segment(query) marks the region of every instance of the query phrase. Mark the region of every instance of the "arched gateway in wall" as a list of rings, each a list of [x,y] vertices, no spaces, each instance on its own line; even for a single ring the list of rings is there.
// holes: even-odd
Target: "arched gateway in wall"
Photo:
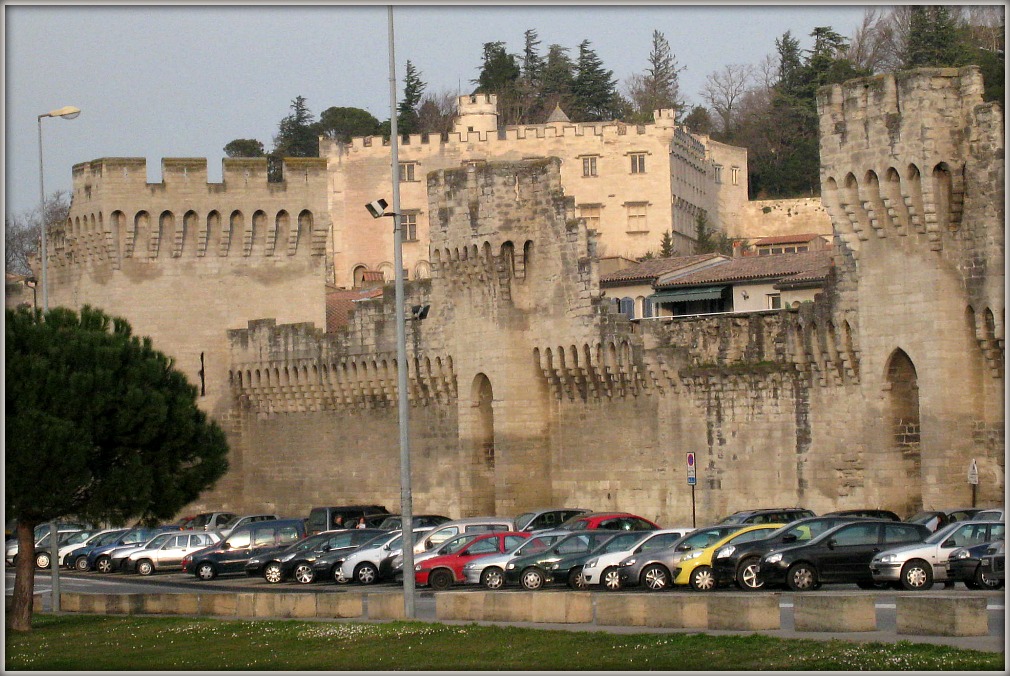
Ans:
[[[919,390],[916,369],[910,357],[901,349],[897,347],[888,359],[885,374],[885,382],[888,420],[884,423],[889,425],[891,448],[900,454],[904,475],[909,479],[898,483],[908,491],[905,497],[905,506],[910,515],[922,508],[921,473],[921,454]]]

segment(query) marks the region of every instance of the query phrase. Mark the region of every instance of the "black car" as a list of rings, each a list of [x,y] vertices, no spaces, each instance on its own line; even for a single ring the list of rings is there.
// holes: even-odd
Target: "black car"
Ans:
[[[522,583],[523,587],[529,590],[537,589],[549,582],[567,582],[570,570],[578,564],[579,568],[584,561],[577,563],[573,559],[589,554],[601,545],[619,535],[633,542],[647,533],[640,531],[625,532],[602,529],[595,529],[577,532],[556,542],[546,549],[531,555],[517,557],[509,561],[505,567],[505,584]],[[565,561],[564,570],[560,565],[561,560]]]
[[[727,525],[731,524],[748,525],[769,523],[774,524],[786,524],[800,519],[816,516],[813,511],[799,507],[790,507],[786,508],[768,508],[739,511],[734,513],[720,521],[715,525]]]
[[[864,588],[873,588],[874,584],[869,565],[875,554],[887,549],[923,541],[932,533],[925,525],[888,521],[863,519],[834,526],[806,543],[788,547],[766,554],[761,558],[757,572],[762,583],[768,586],[786,586],[795,592],[816,589],[823,583],[854,583]]]
[[[991,572],[991,563],[988,569],[982,565],[983,558],[994,549],[996,543],[990,542],[986,542],[960,548],[950,553],[947,563],[947,576],[948,580],[963,582],[967,588],[975,590],[980,589],[1000,589],[1003,585],[1004,580]]]
[[[844,516],[896,521],[902,521],[901,517],[892,511],[883,509],[868,508],[864,509],[853,509],[828,512],[823,516]]]
[[[238,527],[223,540],[211,546],[186,555],[182,561],[182,569],[184,573],[191,573],[201,580],[210,580],[222,574],[243,572],[249,559],[284,549],[305,536],[305,524],[303,519],[277,519],[272,520],[248,523]]]
[[[853,521],[854,517],[824,515],[820,517],[808,517],[788,524],[772,532],[766,537],[759,540],[724,546],[713,552],[712,567],[718,587],[733,584],[743,590],[756,590],[763,587],[763,583],[755,572],[763,555],[781,548],[809,541],[829,529],[846,522]]]
[[[316,580],[313,564],[324,554],[333,553],[346,553],[386,531],[373,528],[345,529],[328,531],[310,536],[278,551],[272,551],[252,557],[245,566],[245,571],[248,576],[263,576],[268,583],[274,584],[292,578],[301,583],[306,584]]]

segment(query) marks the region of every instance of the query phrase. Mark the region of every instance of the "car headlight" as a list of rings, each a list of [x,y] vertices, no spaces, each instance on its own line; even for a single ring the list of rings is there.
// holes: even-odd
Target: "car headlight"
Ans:
[[[422,566],[421,564],[417,564],[414,568],[415,572],[419,572],[422,570]]]
[[[597,566],[599,562],[598,558],[594,558],[587,561],[584,567],[588,569],[589,568],[593,568]]]
[[[882,554],[874,559],[880,563],[893,563],[897,561],[897,555],[893,554]]]
[[[636,558],[632,558],[622,562],[620,565],[623,566],[631,566],[635,564],[637,560]]]
[[[704,550],[695,550],[695,551],[685,554],[681,561],[688,561],[697,558],[701,556]]]
[[[559,563],[555,563],[550,566],[551,570],[558,570],[559,566]]]
[[[506,565],[506,568],[510,570],[515,569],[515,563],[511,563],[511,562]]]
[[[735,551],[735,546],[729,545],[718,549],[715,554],[715,558],[725,558],[731,556]]]
[[[769,564],[777,563],[782,560],[783,556],[781,553],[774,553],[765,557],[764,561]]]
[[[948,558],[955,559],[964,559],[970,557],[970,551],[966,550],[960,550],[956,552]]]

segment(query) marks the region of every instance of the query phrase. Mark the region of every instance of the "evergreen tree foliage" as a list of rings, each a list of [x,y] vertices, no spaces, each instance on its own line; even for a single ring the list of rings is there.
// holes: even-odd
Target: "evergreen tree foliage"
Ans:
[[[522,98],[519,81],[521,70],[516,55],[507,53],[504,42],[484,43],[483,62],[480,74],[475,82],[477,84],[476,93],[493,94],[497,97],[500,127],[518,123],[522,117]]]
[[[546,63],[538,48],[541,43],[536,30],[530,29],[524,32],[524,46],[521,75],[518,84],[522,111],[519,122],[525,124],[536,124],[544,122],[551,111],[545,109],[545,104],[543,88],[543,80]]]
[[[590,44],[590,40],[583,40],[579,46],[579,54],[573,86],[573,114],[568,115],[575,121],[595,121],[612,120],[619,116],[621,109],[621,101],[618,95],[612,71],[604,68],[602,61]]]
[[[316,126],[317,133],[343,143],[349,143],[352,138],[376,135],[379,130],[379,121],[369,112],[360,108],[350,107],[330,107],[322,112]]]
[[[553,43],[549,48],[545,63],[541,88],[544,110],[548,116],[558,105],[572,119],[574,96],[575,72],[575,64],[568,55],[568,48]]]
[[[673,244],[673,239],[671,231],[664,231],[661,241],[659,255],[662,258],[668,258],[677,255],[676,251]]]
[[[420,75],[410,60],[406,61],[403,98],[398,105],[397,110],[398,134],[402,135],[415,134],[419,132],[419,122],[418,107],[427,84],[420,80]]]
[[[5,340],[6,391],[5,504],[7,515],[18,519],[19,551],[32,551],[32,531],[37,524],[69,516],[97,522],[121,523],[138,517],[146,521],[166,520],[216,482],[227,471],[227,444],[223,431],[196,406],[197,391],[167,356],[153,349],[150,339],[134,337],[129,323],[85,305],[79,314],[68,308],[55,308],[45,313],[24,308],[6,311]],[[7,619],[16,630],[30,630],[34,560],[29,556],[18,557],[14,606]]]
[[[634,108],[632,121],[640,123],[649,123],[653,121],[653,111],[661,109],[681,109],[684,104],[680,97],[679,84],[679,73],[685,69],[678,66],[669,44],[662,32],[654,30],[652,37],[652,47],[648,60],[649,66],[643,74],[632,76],[628,86],[630,98]]]
[[[682,124],[692,133],[707,135],[711,133],[713,125],[711,117],[707,109],[703,106],[699,105],[694,105],[689,112],[682,120]]]
[[[264,148],[263,143],[254,139],[235,139],[224,146],[223,151],[228,158],[245,158],[262,157],[266,154]]]
[[[696,219],[696,239],[695,254],[718,253],[731,256],[733,252],[733,240],[727,236],[724,232],[714,230],[709,226],[706,212],[700,212]]]
[[[290,157],[319,157],[318,135],[312,114],[307,107],[305,98],[299,95],[291,103],[291,114],[282,119],[279,125],[278,133],[274,139],[274,149],[272,155],[279,158]]]
[[[951,14],[950,8],[943,6],[912,6],[910,10],[909,30],[903,66],[907,69],[923,67],[940,67],[960,65],[964,52],[959,38],[957,26]]]

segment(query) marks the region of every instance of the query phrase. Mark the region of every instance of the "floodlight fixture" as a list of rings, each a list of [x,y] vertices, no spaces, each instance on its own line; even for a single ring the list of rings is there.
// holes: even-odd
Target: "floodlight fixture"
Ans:
[[[372,217],[376,219],[385,216],[392,216],[395,214],[386,214],[385,210],[388,205],[387,200],[381,199],[376,200],[365,205]]]

